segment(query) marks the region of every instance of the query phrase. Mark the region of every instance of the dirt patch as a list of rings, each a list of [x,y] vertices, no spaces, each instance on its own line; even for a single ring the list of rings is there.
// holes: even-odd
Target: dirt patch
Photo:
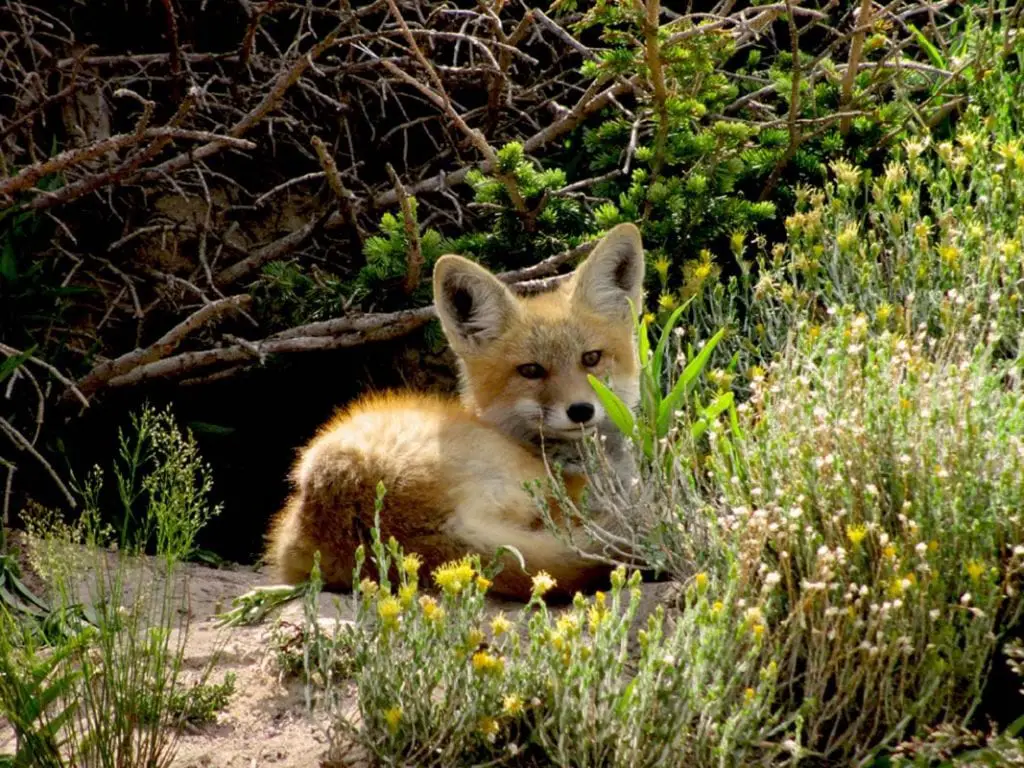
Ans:
[[[209,682],[218,683],[228,671],[236,675],[235,692],[215,723],[184,729],[179,739],[173,768],[257,768],[264,766],[307,768],[320,765],[328,748],[329,715],[320,708],[306,709],[304,685],[297,679],[282,677],[275,665],[269,634],[279,619],[302,624],[302,605],[297,601],[287,605],[261,624],[228,629],[217,627],[216,614],[230,608],[232,599],[258,586],[274,583],[265,574],[249,566],[235,566],[216,569],[188,563],[181,570],[188,596],[187,609],[189,632],[184,654],[184,681],[197,677],[216,653],[218,658]],[[319,614],[322,621],[353,619],[351,596],[324,592],[319,599]],[[636,627],[645,626],[647,614],[667,598],[673,584],[643,584],[643,595]],[[494,599],[488,601],[487,613],[515,613],[523,604]],[[0,719],[0,754],[14,751],[13,734]],[[27,584],[38,591],[43,587],[25,562],[22,566]],[[351,685],[342,704],[346,711],[356,711],[355,689]],[[145,559],[134,572],[140,574],[156,570],[154,561]],[[83,591],[87,590],[91,575],[83,579]],[[134,592],[133,585],[127,585],[128,600]]]

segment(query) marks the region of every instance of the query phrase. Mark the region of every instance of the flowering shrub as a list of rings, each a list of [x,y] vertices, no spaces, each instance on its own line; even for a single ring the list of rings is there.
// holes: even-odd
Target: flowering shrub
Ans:
[[[1024,564],[1024,484],[1024,395],[1020,383],[1020,362],[992,364],[990,347],[964,351],[956,341],[935,341],[922,332],[908,338],[896,333],[869,334],[866,316],[838,317],[829,330],[807,335],[795,350],[754,382],[752,399],[739,408],[743,436],[712,430],[708,480],[725,510],[720,522],[738,562],[738,578],[747,594],[768,593],[779,664],[787,671],[779,696],[802,719],[805,744],[832,759],[861,757],[871,748],[898,735],[910,724],[956,720],[977,706],[999,629],[1018,621],[1022,606],[1017,584]]]
[[[538,573],[533,599],[519,614],[489,617],[484,597],[492,575],[472,559],[449,564],[431,575],[440,594],[421,594],[418,558],[376,542],[377,564],[401,563],[396,584],[364,581],[356,593],[355,672],[361,720],[339,719],[340,731],[386,764],[542,763],[561,766],[762,764],[781,761],[849,764],[953,754],[955,745],[982,745],[981,757],[1021,753],[1016,736],[1024,721],[988,738],[971,732],[992,661],[1009,629],[1021,627],[1024,560],[1024,358],[1020,287],[1024,278],[1024,145],[1020,141],[1019,73],[980,53],[976,94],[951,138],[919,134],[900,144],[877,178],[843,160],[831,163],[832,179],[818,189],[802,189],[787,224],[788,243],[776,248],[753,282],[746,273],[712,295],[696,292],[652,345],[641,322],[644,397],[637,415],[609,409],[632,437],[640,477],[631,489],[595,481],[589,502],[618,526],[600,531],[585,509],[570,508],[607,543],[633,555],[635,564],[666,570],[684,585],[679,605],[661,607],[636,628],[640,576],[618,569],[610,595],[579,596],[566,612],[554,613],[541,600],[549,581]],[[724,349],[729,365],[712,368]]]
[[[544,571],[535,575],[532,599],[516,616],[488,611],[484,598],[491,579],[475,557],[446,564],[433,572],[436,594],[420,592],[418,557],[378,542],[375,548],[378,563],[399,565],[397,583],[363,581],[356,590],[357,628],[349,640],[354,650],[359,719],[342,712],[334,739],[335,758],[343,754],[353,740],[387,765],[467,765],[485,762],[527,763],[538,758],[563,766],[660,766],[673,754],[709,763],[726,754],[776,752],[778,747],[749,743],[750,736],[768,727],[779,665],[768,659],[759,610],[712,599],[708,577],[698,578],[686,596],[687,608],[676,622],[667,622],[664,608],[657,609],[637,635],[638,655],[630,657],[628,639],[640,602],[639,572],[615,571],[610,592],[578,597],[566,611],[549,611],[542,596],[556,584]]]

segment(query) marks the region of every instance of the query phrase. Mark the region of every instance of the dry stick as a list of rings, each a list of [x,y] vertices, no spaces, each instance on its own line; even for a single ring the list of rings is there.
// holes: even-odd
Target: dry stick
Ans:
[[[77,507],[75,499],[48,461],[39,453],[27,438],[4,418],[0,416],[0,430],[4,431],[19,450],[25,450],[42,465],[64,495],[73,509]]]
[[[176,85],[180,84],[181,72],[181,53],[179,41],[179,31],[177,18],[173,6],[173,0],[161,0],[166,13],[169,41],[171,45],[170,58],[170,68],[173,79]],[[180,97],[180,92],[175,95]]]
[[[484,6],[482,0],[478,0],[479,4],[488,11],[487,16],[491,21],[496,37],[503,47],[499,49],[498,58],[498,65],[499,71],[496,77],[492,77],[488,89],[488,98],[487,111],[488,115],[486,132],[490,133],[497,126],[501,93],[505,84],[508,80],[508,71],[512,62],[512,51],[525,36],[528,30],[533,23],[533,11],[528,9],[511,35],[505,35],[500,17],[492,11]]]
[[[213,301],[198,310],[175,326],[151,345],[145,348],[138,348],[119,357],[101,364],[95,368],[78,382],[78,390],[87,397],[112,379],[140,366],[163,358],[170,354],[186,336],[211,321],[230,311],[238,311],[246,309],[251,303],[251,297],[245,293]]]
[[[407,267],[406,278],[403,289],[406,295],[411,295],[419,286],[421,278],[421,272],[424,261],[417,223],[411,202],[400,179],[391,164],[387,162],[386,169],[397,192],[402,213],[407,243]]]
[[[253,149],[256,145],[249,141],[229,136],[222,136],[206,131],[189,130],[175,127],[150,128],[141,133],[135,132],[115,135],[97,142],[89,146],[64,151],[44,161],[38,162],[24,169],[17,175],[0,182],[0,198],[34,186],[41,178],[63,171],[119,149],[136,144],[146,139],[179,139],[213,141],[243,149]]]
[[[0,517],[0,524],[5,530],[9,524],[9,516],[10,500],[13,494],[13,477],[18,465],[1,457],[0,462],[7,470],[4,494],[2,514]],[[3,532],[0,530],[0,542],[3,542]]]
[[[319,136],[314,136],[311,140],[325,175],[338,203],[341,213],[345,218],[356,237],[361,247],[365,240],[365,234],[359,224],[356,208],[353,204],[355,196],[345,187],[334,159]]]
[[[646,7],[641,0],[635,0],[638,10],[645,11],[642,26],[644,41],[644,55],[650,74],[655,110],[658,120],[651,173],[652,184],[658,180],[664,161],[664,157],[669,127],[668,102],[669,96],[664,76],[659,47],[660,16],[660,0],[646,0]],[[649,216],[654,202],[649,196],[645,204],[644,218]]]
[[[34,356],[29,356],[26,360],[44,369],[61,383],[86,406],[90,405],[84,394],[79,390],[74,382],[63,374],[55,367],[49,363]],[[6,355],[10,356],[22,354],[20,350],[0,342],[0,352]]]
[[[309,351],[318,351],[359,346],[370,342],[394,339],[407,334],[427,323],[436,316],[433,305],[420,308],[388,313],[374,313],[307,324],[274,334],[260,341],[243,341],[227,347],[184,353],[140,364],[102,382],[107,387],[129,386],[157,378],[180,376],[218,365],[229,364],[238,372],[254,361],[259,362],[265,355]],[[550,257],[530,267],[499,274],[499,278],[508,283],[518,292],[527,294],[549,289],[567,279],[569,275],[546,277],[570,260],[588,254],[597,245],[596,239]]]
[[[299,56],[277,75],[273,85],[258,105],[245,115],[228,130],[228,135],[237,138],[243,135],[276,108],[287,92],[321,54],[333,46],[341,28],[334,30],[308,52]],[[196,162],[219,152],[226,145],[221,141],[212,141],[195,150],[178,155],[138,175],[140,181],[152,181],[174,173]]]
[[[775,165],[760,193],[758,200],[764,202],[774,189],[784,169],[795,155],[802,140],[801,131],[798,119],[800,104],[800,87],[802,71],[800,66],[799,33],[794,16],[791,11],[792,0],[787,0],[786,4],[789,10],[787,14],[793,62],[790,104],[788,115],[789,143],[786,151]]]
[[[328,350],[361,345],[371,341],[387,340],[403,335],[428,322],[433,316],[433,307],[428,307],[401,313],[406,316],[394,322],[384,316],[378,316],[379,323],[365,324],[364,330],[329,336],[305,336],[240,343],[232,346],[194,352],[188,352],[137,367],[129,373],[109,380],[106,386],[117,387],[135,384],[149,379],[179,375],[225,363],[237,363],[270,354],[294,352]]]
[[[497,162],[497,154],[480,131],[470,127],[452,104],[439,76],[420,48],[400,12],[394,0],[386,0],[391,12],[406,38],[416,59],[425,70],[434,87],[429,88],[387,60],[381,60],[386,68],[401,79],[420,90],[426,97],[435,103],[471,142],[483,156],[498,180],[505,186],[510,199],[517,212],[521,214],[528,214],[528,209],[514,176],[500,171]]]
[[[866,33],[870,25],[873,0],[862,0],[858,15],[854,21],[858,28],[852,39],[848,65],[842,80],[840,106],[840,111],[847,111],[852,96],[854,83],[859,67],[859,63]],[[850,129],[853,121],[848,117],[844,117],[840,122],[839,130],[842,135],[846,135]]]
[[[305,243],[331,214],[323,213],[303,226],[272,242],[253,251],[250,256],[223,270],[216,275],[216,284],[223,286],[228,285],[246,277],[267,263],[288,254]]]

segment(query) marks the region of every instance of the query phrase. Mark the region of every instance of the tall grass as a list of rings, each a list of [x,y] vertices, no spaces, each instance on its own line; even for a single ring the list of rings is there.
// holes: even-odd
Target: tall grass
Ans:
[[[187,583],[179,563],[192,551],[196,532],[219,508],[209,504],[210,477],[192,436],[179,431],[169,410],[157,412],[147,407],[133,419],[131,432],[121,434],[120,457],[114,468],[124,514],[119,530],[101,522],[99,503],[104,475],[98,467],[78,486],[85,511],[71,524],[52,513],[39,513],[28,521],[30,561],[49,587],[51,605],[62,622],[41,625],[19,622],[5,612],[1,617],[0,652],[4,665],[0,694],[0,710],[16,731],[15,766],[167,766],[172,761],[178,729],[188,719],[201,719],[212,708],[223,705],[232,681],[212,688],[205,685],[213,660],[188,687],[182,667],[188,631]],[[156,556],[152,561],[141,557],[149,546]]]

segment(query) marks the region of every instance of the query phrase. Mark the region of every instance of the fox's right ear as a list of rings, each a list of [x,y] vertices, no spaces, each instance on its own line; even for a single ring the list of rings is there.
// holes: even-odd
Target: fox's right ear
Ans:
[[[436,263],[433,273],[434,302],[445,334],[454,349],[471,351],[495,339],[503,333],[518,311],[518,301],[509,289],[489,271],[474,262],[456,255],[444,255]]]

